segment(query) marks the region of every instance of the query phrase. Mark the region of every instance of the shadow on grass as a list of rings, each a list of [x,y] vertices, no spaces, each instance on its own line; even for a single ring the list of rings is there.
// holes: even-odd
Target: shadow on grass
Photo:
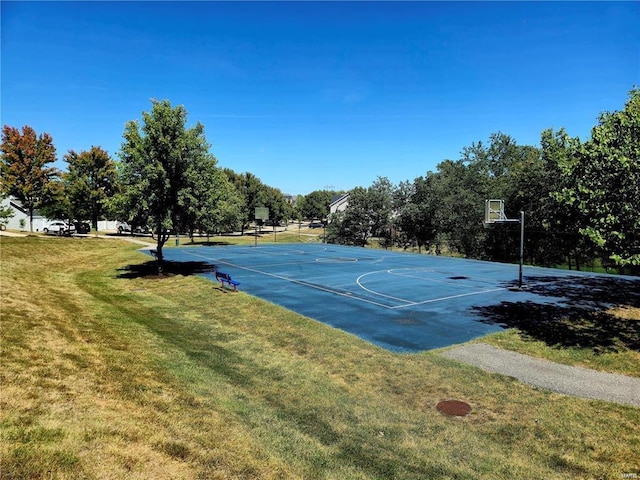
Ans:
[[[128,279],[143,278],[160,278],[177,275],[185,276],[202,274],[215,272],[216,267],[214,264],[194,261],[185,262],[165,261],[163,263],[163,272],[159,275],[156,261],[149,261],[142,264],[129,265],[118,270],[120,272],[116,278]]]
[[[584,277],[572,276],[567,278],[547,277],[527,277],[526,282],[526,291],[549,299],[549,303],[529,300],[520,302],[503,302],[493,306],[474,307],[474,311],[481,316],[481,322],[489,324],[497,324],[507,328],[517,328],[522,333],[523,337],[541,341],[550,346],[573,347],[590,349],[597,353],[613,352],[625,349],[640,351],[640,320],[624,319],[606,312],[610,308],[616,306],[640,307],[640,279],[636,280],[612,277]]]

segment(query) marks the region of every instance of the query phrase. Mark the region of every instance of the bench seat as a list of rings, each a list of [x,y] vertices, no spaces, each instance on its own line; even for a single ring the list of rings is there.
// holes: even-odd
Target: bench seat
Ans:
[[[228,273],[225,273],[216,271],[215,275],[217,280],[224,286],[225,283],[231,287],[233,287],[234,291],[237,291],[237,286],[240,285],[240,282],[233,280]]]

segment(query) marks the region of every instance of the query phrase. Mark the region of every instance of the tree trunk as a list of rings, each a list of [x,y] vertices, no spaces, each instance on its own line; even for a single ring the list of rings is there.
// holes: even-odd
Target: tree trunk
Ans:
[[[163,246],[169,238],[169,234],[164,231],[160,223],[156,228],[157,235],[156,252],[156,257],[157,273],[162,274],[164,269],[164,265]]]
[[[161,235],[158,235],[157,241],[156,252],[156,261],[157,273],[162,275],[163,271],[163,263],[164,261],[163,256],[163,252],[162,250],[164,242],[162,241],[161,240]]]

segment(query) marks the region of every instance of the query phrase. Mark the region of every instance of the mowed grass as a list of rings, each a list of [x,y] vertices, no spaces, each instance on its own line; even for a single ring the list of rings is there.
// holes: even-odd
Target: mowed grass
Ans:
[[[550,393],[427,353],[407,355],[389,353],[355,337],[240,292],[230,293],[194,275],[135,276],[133,267],[149,260],[132,245],[120,240],[30,237],[0,238],[2,285],[0,389],[0,478],[21,478],[294,479],[405,479],[621,478],[623,474],[640,473],[640,409]],[[467,417],[445,417],[435,409],[437,402],[448,399],[464,400],[473,407]]]

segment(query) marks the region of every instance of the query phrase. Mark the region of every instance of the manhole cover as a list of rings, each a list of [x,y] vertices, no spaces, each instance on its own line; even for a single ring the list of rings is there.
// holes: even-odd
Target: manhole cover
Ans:
[[[471,406],[465,402],[457,400],[447,400],[439,402],[436,406],[437,410],[445,415],[456,416],[466,416],[471,410]]]

